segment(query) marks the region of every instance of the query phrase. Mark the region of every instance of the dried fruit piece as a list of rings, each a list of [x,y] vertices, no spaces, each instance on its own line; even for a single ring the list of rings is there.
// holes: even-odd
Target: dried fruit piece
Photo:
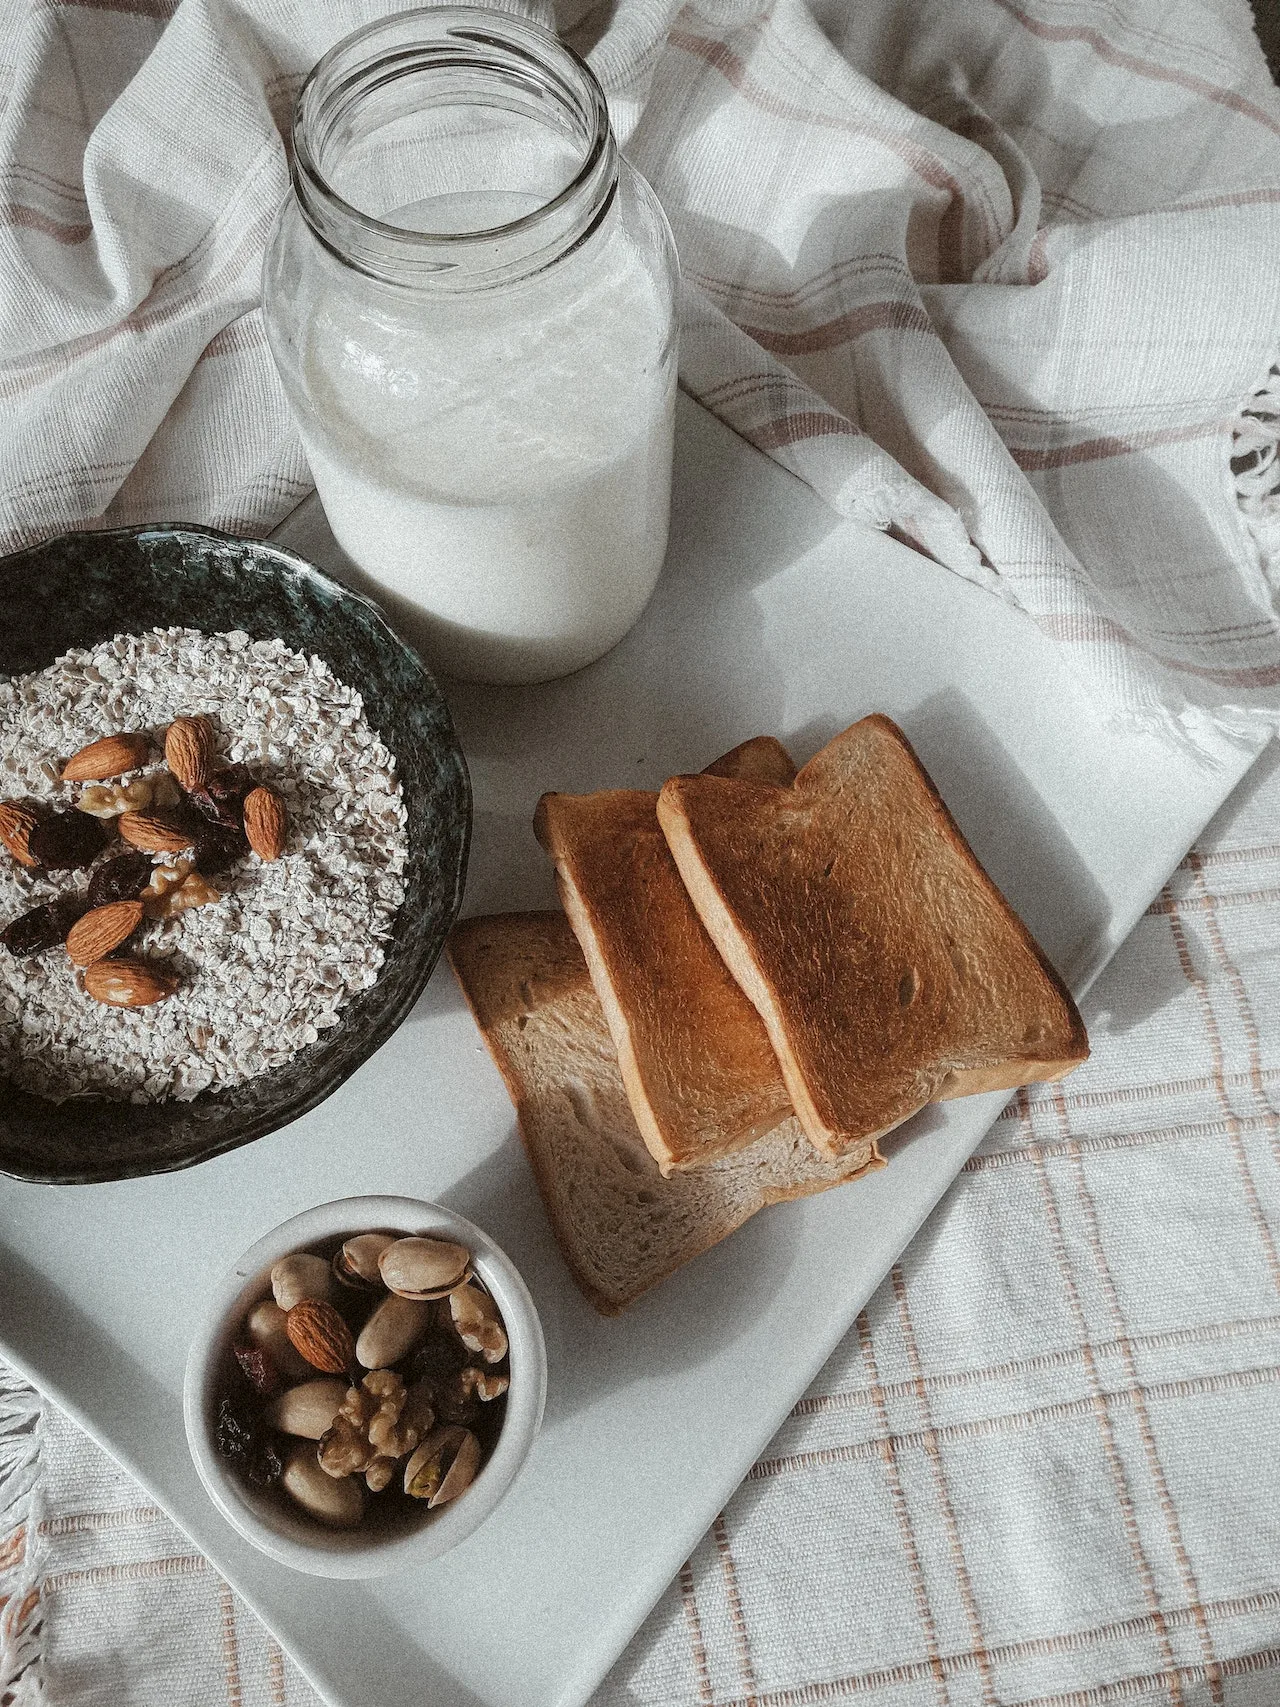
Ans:
[[[185,790],[204,789],[215,760],[215,741],[212,726],[203,715],[176,718],[169,726],[165,739],[165,757],[170,770]]]
[[[180,852],[192,846],[194,839],[193,829],[170,814],[127,812],[118,819],[118,828],[123,839],[135,848],[151,853]]]
[[[350,1328],[332,1305],[320,1299],[304,1298],[287,1312],[286,1329],[290,1342],[311,1366],[327,1374],[342,1374],[355,1360],[355,1344]]]
[[[150,745],[148,737],[143,733],[108,735],[82,748],[64,765],[61,775],[63,781],[98,781],[113,777],[137,768],[145,761]]]
[[[244,799],[256,784],[256,780],[244,765],[231,765],[211,772],[203,788],[188,790],[188,798],[208,821],[241,831]]]
[[[283,1460],[269,1431],[255,1418],[227,1397],[221,1401],[215,1431],[215,1444],[220,1455],[235,1463],[254,1485],[267,1486],[279,1480],[284,1468]]]
[[[18,862],[28,867],[35,867],[38,862],[30,852],[29,839],[39,820],[37,812],[27,805],[14,802],[0,803],[0,842]]]
[[[117,902],[89,910],[72,926],[66,937],[67,952],[74,964],[84,967],[104,958],[123,945],[142,923],[145,910],[139,900]]]
[[[84,976],[84,990],[94,999],[106,1005],[122,1008],[136,1008],[162,1000],[172,995],[179,985],[175,975],[139,959],[121,957],[96,961],[86,969]]]
[[[73,810],[49,815],[39,820],[30,832],[28,840],[29,853],[38,864],[50,869],[71,869],[89,865],[107,843],[110,835],[100,821]]]
[[[150,858],[140,851],[119,855],[107,861],[94,872],[90,880],[87,893],[88,905],[92,908],[102,907],[116,902],[137,899],[151,880],[153,868]]]
[[[26,956],[42,952],[62,943],[84,908],[78,897],[61,897],[28,911],[10,923],[0,934],[0,944],[14,956]]]
[[[265,861],[275,861],[283,853],[287,837],[287,817],[284,805],[278,795],[264,785],[259,785],[250,791],[244,800],[243,816],[244,830],[251,847]]]
[[[414,1382],[423,1380],[433,1385],[442,1385],[467,1362],[467,1352],[456,1335],[439,1326],[432,1326],[421,1343],[410,1354],[405,1365],[406,1378]]]
[[[260,1397],[271,1397],[277,1390],[280,1384],[280,1375],[268,1353],[259,1346],[241,1344],[233,1347],[235,1358],[249,1384]]]
[[[195,865],[204,877],[220,876],[249,852],[248,843],[241,829],[215,823],[203,823],[197,829],[193,846]]]

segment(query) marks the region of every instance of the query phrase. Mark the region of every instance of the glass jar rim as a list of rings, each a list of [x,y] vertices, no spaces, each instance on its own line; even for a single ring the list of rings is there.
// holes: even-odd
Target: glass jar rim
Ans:
[[[604,93],[589,66],[550,31],[523,18],[477,5],[415,7],[360,27],[332,46],[310,71],[295,102],[290,169],[294,195],[312,234],[343,263],[387,283],[473,289],[529,276],[579,248],[604,219],[617,188],[618,158]],[[538,73],[581,122],[586,147],[576,172],[558,192],[514,219],[493,226],[453,233],[421,231],[394,224],[352,204],[332,185],[321,166],[325,127],[351,109],[365,92],[380,86],[393,63],[395,76],[460,66],[497,69],[497,62],[484,59],[484,51],[504,53]]]

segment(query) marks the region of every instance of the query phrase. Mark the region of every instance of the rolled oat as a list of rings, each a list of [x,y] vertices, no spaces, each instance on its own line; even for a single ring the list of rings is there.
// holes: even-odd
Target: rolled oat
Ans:
[[[404,897],[408,819],[392,756],[365,718],[360,693],[338,680],[324,661],[239,632],[212,635],[178,628],[117,637],[92,649],[71,651],[41,672],[0,683],[0,798],[72,806],[81,788],[60,781],[59,760],[115,729],[142,731],[152,738],[157,772],[165,730],[176,716],[207,715],[216,734],[220,763],[247,766],[279,795],[288,812],[289,838],[281,858],[266,863],[252,852],[217,880],[222,899],[145,922],[137,941],[149,960],[180,976],[178,996],[137,1010],[106,1008],[87,998],[66,953],[0,958],[0,1075],[55,1101],[86,1094],[150,1101],[232,1086],[282,1064],[335,1023],[349,998],[376,982],[392,921]],[[61,896],[84,895],[92,874],[89,869],[32,870],[0,855],[0,924]]]

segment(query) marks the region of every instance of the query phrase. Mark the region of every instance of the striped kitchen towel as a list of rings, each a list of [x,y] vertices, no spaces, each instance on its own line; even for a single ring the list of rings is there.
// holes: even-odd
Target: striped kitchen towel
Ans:
[[[686,277],[682,372],[687,389],[844,512],[895,531],[1019,605],[1078,662],[1105,707],[1195,740],[1209,719],[1243,733],[1280,721],[1279,506],[1268,485],[1247,518],[1232,503],[1229,462],[1241,422],[1273,453],[1271,367],[1280,346],[1280,107],[1241,0],[707,0],[562,0],[560,26],[601,76],[619,134],[657,189],[675,229]],[[285,138],[292,98],[313,60],[341,34],[405,0],[56,0],[0,0],[0,399],[0,547],[83,523],[189,519],[266,532],[306,490],[310,477],[265,345],[258,305],[261,250],[287,183]],[[552,0],[528,1],[550,23]]]

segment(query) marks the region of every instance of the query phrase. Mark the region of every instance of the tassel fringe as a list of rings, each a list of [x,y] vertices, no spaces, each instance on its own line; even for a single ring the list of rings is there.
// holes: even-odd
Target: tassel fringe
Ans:
[[[1273,594],[1280,596],[1280,365],[1273,365],[1262,387],[1247,402],[1234,433],[1230,465],[1241,514],[1258,551],[1260,565]]]
[[[0,1707],[45,1707],[42,1660],[41,1572],[36,1541],[38,1531],[41,1403],[39,1396],[12,1372],[0,1364]]]

